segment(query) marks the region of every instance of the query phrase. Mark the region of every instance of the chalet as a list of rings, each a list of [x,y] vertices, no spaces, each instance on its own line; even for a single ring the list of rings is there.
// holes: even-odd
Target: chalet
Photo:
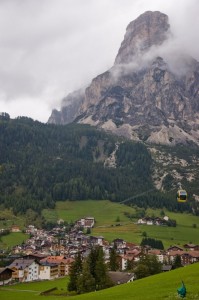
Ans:
[[[155,255],[157,258],[159,262],[163,263],[164,261],[164,257],[166,256],[162,253],[164,252],[158,249],[152,249],[148,251],[148,254],[151,255]]]
[[[150,219],[146,221],[146,224],[149,225],[153,225],[154,223],[152,219]]]
[[[27,255],[24,255],[23,258],[26,259],[32,259],[38,262],[43,259],[47,257],[47,255],[39,253],[34,253],[34,252]]]
[[[178,246],[175,245],[170,247],[167,249],[168,254],[170,251],[183,251],[183,248],[182,248]]]
[[[172,251],[172,250],[168,252],[166,256],[167,257],[167,261],[171,263],[174,262],[174,261],[176,257],[176,256],[180,256],[181,257],[185,252],[186,254],[186,251],[180,250]]]
[[[164,272],[168,272],[168,271],[172,270],[172,265],[164,265],[163,263],[162,268],[163,273]]]
[[[187,250],[191,250],[190,251],[194,250],[198,251],[199,249],[199,245],[191,244],[186,244],[182,246]]]
[[[12,252],[12,253],[17,255],[18,254],[22,252],[22,246],[21,245],[17,245],[13,247]]]
[[[15,260],[8,266],[12,271],[13,269],[12,278],[12,279],[21,282],[27,282],[31,281],[38,280],[39,268],[39,264],[33,259],[26,259],[20,258]]]
[[[11,283],[13,270],[7,267],[5,268],[0,268],[0,286],[3,285],[5,285],[9,283],[10,281]]]
[[[90,241],[90,237],[85,235],[85,234],[78,232],[78,233],[75,238],[76,241],[81,245],[88,245]]]
[[[95,237],[97,236],[90,236],[90,243],[92,246],[96,246],[97,245],[102,246],[103,244],[104,237],[100,236]]]
[[[42,262],[40,260],[39,275],[39,279],[41,280],[45,280],[43,279],[49,280],[53,279],[58,278],[59,272],[58,268],[58,264],[56,263],[50,263],[46,261]]]
[[[181,257],[182,264],[184,265],[197,262],[199,261],[199,251],[197,251],[191,250],[193,251],[188,251],[184,253]]]
[[[138,219],[137,223],[140,224],[146,224],[146,219],[141,219],[143,218],[139,219]]]
[[[65,259],[64,259],[60,262],[58,270],[60,278],[62,276],[70,275],[69,274],[70,268],[72,264],[74,261],[74,259],[72,258],[67,258]]]
[[[63,256],[52,256],[52,255],[40,260],[40,262],[44,267],[44,263],[52,264],[56,264],[58,267],[58,275],[59,277],[68,275],[70,267],[74,260],[73,258],[66,258]],[[44,268],[39,268],[43,271]],[[47,267],[46,269],[48,269]]]
[[[136,249],[126,251],[126,257],[133,257],[134,261],[138,261],[140,260],[140,256],[142,256],[142,252],[141,249],[137,248],[134,248]]]
[[[132,282],[135,278],[135,274],[133,273],[122,272],[116,271],[117,272],[109,271],[108,274],[111,280],[114,284],[115,285],[116,285]]]
[[[144,224],[149,225],[154,225],[153,219],[148,217],[144,218],[142,218],[137,221],[137,224],[142,224],[140,225]]]
[[[13,232],[17,233],[15,232],[21,232],[20,227],[17,225],[13,225],[11,228],[11,232],[15,233]]]
[[[132,250],[134,251],[129,251],[124,255],[118,255],[117,258],[117,262],[119,266],[119,269],[122,271],[126,269],[127,267],[128,261],[130,262],[134,261],[136,262],[140,260],[140,255],[141,257],[142,253],[140,250],[136,249]]]
[[[126,247],[126,243],[123,239],[117,238],[113,240],[113,243],[114,247],[118,249],[119,248],[125,248]]]
[[[127,250],[140,249],[140,246],[134,243],[130,242],[126,242],[126,247],[129,249]]]
[[[95,224],[95,220],[94,217],[85,217],[87,218],[82,218],[76,222],[76,225],[80,227],[87,228],[93,228]]]
[[[184,254],[183,252],[181,256],[180,254],[181,262],[181,263],[183,266],[186,265],[193,263],[192,262],[192,256],[188,253],[190,252],[184,252]]]

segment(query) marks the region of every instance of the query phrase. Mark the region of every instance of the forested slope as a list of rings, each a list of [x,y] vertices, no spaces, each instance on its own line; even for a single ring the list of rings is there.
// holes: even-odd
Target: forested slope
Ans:
[[[72,124],[63,126],[57,125],[44,124],[25,117],[21,117],[16,119],[11,119],[7,116],[1,116],[0,123],[0,203],[7,207],[12,207],[15,213],[19,212],[23,213],[29,208],[39,212],[44,208],[48,207],[53,208],[57,200],[109,199],[113,201],[121,202],[130,197],[134,197],[127,202],[139,205],[141,199],[141,206],[147,206],[160,207],[165,206],[172,210],[177,209],[175,201],[167,196],[156,192],[153,186],[151,173],[152,159],[150,154],[146,147],[141,143],[134,143],[111,135],[87,125]],[[135,195],[146,192],[141,198]],[[154,191],[148,195],[146,191]],[[185,209],[189,209],[188,205]]]

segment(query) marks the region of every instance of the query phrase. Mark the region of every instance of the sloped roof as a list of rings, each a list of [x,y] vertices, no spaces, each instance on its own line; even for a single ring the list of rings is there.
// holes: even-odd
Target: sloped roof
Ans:
[[[134,273],[121,272],[117,271],[116,272],[112,271],[109,271],[108,274],[112,281],[116,284],[123,284],[133,280],[134,276]]]
[[[12,268],[16,267],[15,268],[23,270],[24,269],[27,267],[28,267],[34,262],[36,261],[33,259],[25,259],[21,258],[23,259],[17,259],[12,262],[8,267],[8,268]]]
[[[0,268],[0,274],[1,274],[5,271],[7,270],[11,272],[15,272],[13,270],[7,267],[3,267],[5,268]]]

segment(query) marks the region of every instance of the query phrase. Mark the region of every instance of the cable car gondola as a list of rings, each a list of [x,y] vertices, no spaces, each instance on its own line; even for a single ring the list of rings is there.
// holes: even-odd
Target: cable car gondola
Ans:
[[[177,202],[182,203],[187,202],[187,192],[184,190],[178,190],[177,195]]]

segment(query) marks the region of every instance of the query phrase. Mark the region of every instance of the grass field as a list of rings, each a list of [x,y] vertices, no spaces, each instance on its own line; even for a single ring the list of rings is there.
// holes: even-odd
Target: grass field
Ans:
[[[140,243],[143,237],[141,233],[146,232],[148,237],[159,239],[161,240],[166,248],[174,244],[182,245],[191,242],[199,245],[199,217],[183,213],[174,213],[164,210],[166,215],[177,221],[177,227],[168,227],[156,226],[138,225],[134,224],[137,219],[130,221],[124,214],[124,212],[135,213],[135,209],[122,204],[113,203],[109,201],[94,201],[90,200],[88,201],[75,201],[57,202],[55,210],[44,210],[43,214],[46,219],[55,221],[60,218],[61,218],[68,222],[77,220],[82,217],[89,216],[95,217],[96,221],[95,227],[92,231],[92,235],[101,235],[110,242],[116,238],[122,238],[127,241],[131,242]],[[160,216],[160,210],[156,210],[148,209],[146,214],[151,216],[153,215]],[[197,228],[192,228],[194,223]],[[115,225],[119,223],[120,227]],[[117,222],[118,218],[119,222]]]
[[[28,300],[37,299],[53,299],[51,300],[57,299],[57,296],[41,296],[40,293],[55,287],[57,287],[58,291],[63,293],[66,289],[68,283],[69,277],[64,277],[66,278],[63,278],[51,281],[49,280],[37,282],[25,283],[18,284],[11,286],[0,287],[0,299],[5,300],[10,299],[17,300],[24,299],[28,298]]]
[[[24,241],[29,238],[29,235],[26,234],[21,232],[16,232],[18,233],[11,233],[7,235],[1,237],[0,240],[0,249],[9,249],[14,246],[17,245],[19,245]]]
[[[120,218],[120,222],[126,222],[130,220],[123,214],[126,212],[135,213],[134,207],[133,209],[125,205],[121,204],[114,203],[107,200],[96,201],[90,200],[86,201],[73,201],[57,202],[54,210],[47,209],[43,210],[43,214],[45,218],[50,221],[55,221],[60,218],[64,220],[69,222],[71,221],[75,221],[80,218],[85,217],[91,216],[95,217],[96,221],[97,221],[96,226],[104,225],[108,225],[115,224],[118,217]]]
[[[94,216],[96,221],[95,227],[92,231],[91,235],[101,235],[110,242],[117,238],[121,238],[129,242],[140,243],[143,237],[143,232],[146,232],[147,236],[156,239],[162,240],[165,248],[175,244],[182,245],[190,242],[195,244],[199,244],[199,217],[183,213],[174,213],[164,210],[166,215],[177,221],[177,227],[169,227],[155,226],[139,225],[135,224],[137,219],[130,220],[126,217],[125,212],[132,214],[135,214],[135,209],[122,204],[114,203],[107,200],[97,201],[88,200],[86,201],[73,201],[57,202],[55,210],[45,209],[42,213],[46,220],[55,222],[60,218],[68,222],[75,221],[80,218],[88,216]],[[0,241],[0,249],[11,247],[22,242],[29,236],[19,233],[13,234],[8,236],[2,237]],[[146,214],[150,216],[155,215],[160,217],[160,210],[156,210],[148,209]],[[5,213],[7,219],[13,220],[14,216],[12,216],[11,212],[7,210]],[[22,216],[15,219],[15,223],[22,224],[24,220]]]
[[[115,299],[128,300],[165,300],[163,299],[171,300],[180,299],[177,294],[177,290],[181,285],[181,280],[183,280],[187,289],[187,293],[186,300],[199,300],[199,287],[198,283],[199,273],[199,263],[197,263],[192,265],[172,271],[152,276],[126,284],[100,291],[76,296],[71,296],[70,299],[85,300],[111,300]],[[47,300],[65,299],[69,298],[65,296],[39,296],[40,292],[53,287],[58,287],[58,289],[63,290],[66,288],[67,278],[63,278],[55,281],[38,282],[29,284],[20,284],[13,286],[0,288],[0,299],[4,300],[24,300],[28,298],[28,300],[49,299]]]

